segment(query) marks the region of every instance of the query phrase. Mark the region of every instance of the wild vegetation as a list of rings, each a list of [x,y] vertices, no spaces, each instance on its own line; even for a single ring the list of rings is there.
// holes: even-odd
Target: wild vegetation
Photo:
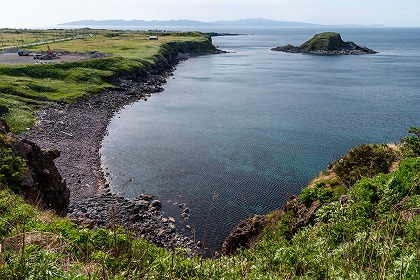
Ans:
[[[239,249],[235,255],[204,259],[199,256],[191,258],[186,250],[181,248],[170,252],[133,237],[130,231],[111,225],[107,229],[91,230],[77,225],[64,218],[59,218],[50,213],[41,211],[27,204],[9,190],[13,183],[13,179],[25,166],[24,162],[9,153],[11,144],[7,135],[2,135],[1,153],[8,155],[1,161],[0,222],[0,279],[233,279],[417,279],[420,272],[420,189],[419,185],[420,171],[419,145],[420,141],[417,128],[411,128],[411,136],[406,137],[400,149],[388,149],[386,145],[363,145],[354,149],[337,161],[329,172],[333,174],[322,173],[313,187],[304,189],[299,198],[308,205],[322,205],[316,213],[315,222],[296,231],[291,230],[297,219],[291,211],[278,210],[267,215],[264,230],[249,249]],[[368,156],[359,152],[372,151]],[[309,188],[317,191],[308,195]],[[372,167],[367,173],[366,166]],[[349,176],[348,172],[357,176]]]
[[[24,30],[19,33],[33,39],[22,39],[26,42],[36,41],[27,34],[38,37],[36,44],[25,46],[26,49],[33,51],[46,51],[48,44],[57,52],[64,51],[75,53],[91,53],[96,52],[105,53],[107,57],[75,62],[65,62],[44,64],[10,65],[0,65],[0,117],[5,118],[10,126],[12,131],[19,132],[33,125],[35,120],[33,112],[53,102],[70,102],[113,87],[119,77],[144,74],[150,65],[165,58],[172,48],[187,52],[192,50],[198,53],[205,53],[215,49],[207,35],[194,32],[162,32],[158,33],[130,31],[84,30],[70,40],[57,41],[53,43],[39,43],[39,33],[44,34],[44,40],[50,39],[51,34],[61,33],[57,31],[28,31]],[[159,36],[159,40],[147,40],[151,34]],[[72,34],[62,34],[62,36],[67,38]],[[2,30],[2,36],[9,34]],[[54,39],[61,38],[54,34]]]

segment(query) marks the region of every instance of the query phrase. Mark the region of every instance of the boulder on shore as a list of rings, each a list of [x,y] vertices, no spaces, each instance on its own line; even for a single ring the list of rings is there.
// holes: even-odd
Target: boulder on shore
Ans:
[[[317,34],[311,39],[298,47],[290,45],[283,46],[271,49],[271,50],[276,51],[280,51],[292,53],[307,53],[316,54],[339,55],[352,55],[369,54],[373,54],[378,53],[366,47],[359,46],[353,42],[344,42],[342,39],[340,34],[335,32],[325,32],[323,33]]]

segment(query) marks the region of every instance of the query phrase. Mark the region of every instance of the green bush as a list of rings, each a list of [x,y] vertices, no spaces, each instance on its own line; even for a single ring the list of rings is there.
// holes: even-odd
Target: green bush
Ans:
[[[26,166],[25,162],[19,157],[13,154],[11,149],[12,139],[8,136],[0,133],[0,186],[5,185],[13,188],[13,184],[15,183],[22,171],[24,171]]]
[[[408,132],[413,135],[407,136],[403,141],[403,148],[402,146],[403,154],[407,157],[419,157],[420,155],[420,128],[412,127],[408,130]]]
[[[339,194],[334,190],[328,187],[323,187],[323,184],[318,184],[317,187],[313,188],[305,188],[301,193],[299,196],[301,202],[305,204],[306,206],[310,206],[313,202],[318,200],[319,202],[324,203],[325,203],[337,200],[339,198]]]
[[[19,175],[22,170],[25,166],[25,165],[22,159],[16,156],[12,153],[11,149],[1,149],[0,152],[0,184],[7,184],[13,182]]]
[[[342,181],[348,186],[352,186],[355,182],[363,177],[371,178],[380,173],[388,173],[393,161],[395,161],[397,157],[395,152],[385,144],[377,145],[379,144],[370,144],[372,145],[363,144],[351,150],[344,156],[337,160],[334,164],[333,169]]]

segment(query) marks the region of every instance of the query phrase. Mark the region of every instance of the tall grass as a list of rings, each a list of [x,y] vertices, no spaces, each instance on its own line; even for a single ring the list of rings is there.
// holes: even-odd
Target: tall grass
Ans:
[[[89,230],[64,219],[45,214],[25,204],[22,199],[6,190],[0,191],[0,279],[7,279],[193,279],[417,279],[420,272],[420,185],[420,157],[405,156],[396,170],[387,174],[379,174],[371,178],[365,177],[355,182],[345,195],[349,198],[325,202],[317,213],[315,223],[293,232],[292,227],[296,222],[296,218],[292,212],[276,211],[266,217],[266,229],[250,249],[242,249],[232,256],[221,256],[217,258],[190,257],[186,249],[178,248],[171,252],[134,237],[130,231],[113,225],[109,229]]]

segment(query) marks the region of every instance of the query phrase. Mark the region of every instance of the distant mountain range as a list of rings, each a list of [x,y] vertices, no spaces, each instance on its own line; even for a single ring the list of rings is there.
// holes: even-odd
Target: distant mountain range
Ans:
[[[221,21],[205,22],[190,20],[175,20],[163,21],[153,20],[149,21],[139,20],[86,20],[61,23],[57,25],[64,26],[93,27],[110,26],[121,26],[119,27],[127,26],[134,27],[132,26],[151,27],[186,27],[190,26],[195,27],[229,26],[236,27],[240,26],[247,27],[255,26],[262,27],[313,27],[326,26],[317,24],[299,22],[283,21],[278,21],[260,18],[253,18],[251,19],[244,19],[228,21]],[[334,26],[353,27],[385,27],[382,25],[379,24],[375,25],[336,25]]]

